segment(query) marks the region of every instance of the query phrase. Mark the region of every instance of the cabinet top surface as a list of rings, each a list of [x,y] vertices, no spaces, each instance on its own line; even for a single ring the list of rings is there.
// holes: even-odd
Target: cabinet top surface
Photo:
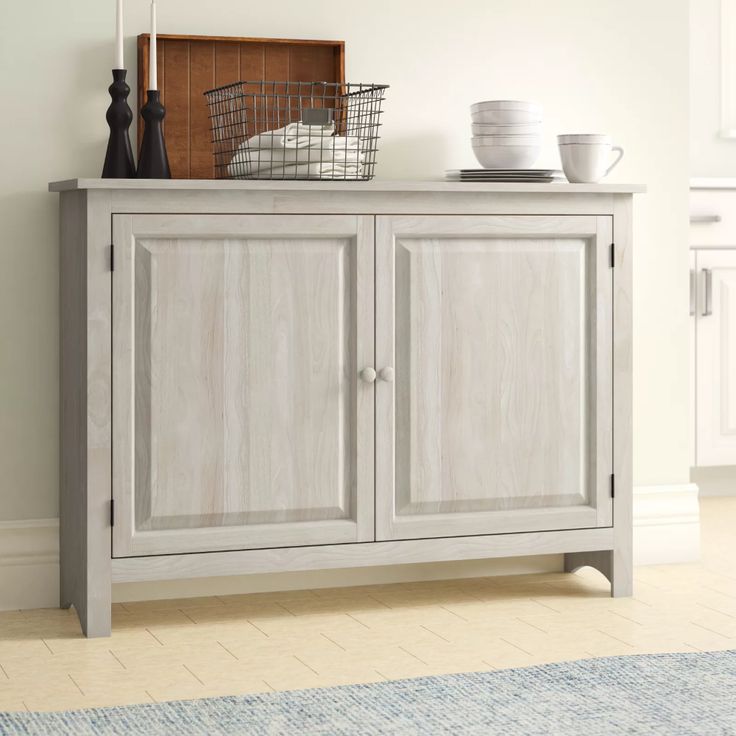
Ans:
[[[327,191],[375,193],[386,192],[471,192],[490,193],[601,194],[632,194],[647,191],[643,185],[619,183],[581,184],[558,183],[550,184],[533,184],[466,182],[451,182],[443,179],[433,180],[403,180],[377,179],[361,182],[321,181],[211,180],[198,180],[110,179],[91,178],[56,181],[49,184],[49,191],[56,192],[79,190],[153,190],[174,191],[191,190],[210,191],[227,190],[260,191]]]

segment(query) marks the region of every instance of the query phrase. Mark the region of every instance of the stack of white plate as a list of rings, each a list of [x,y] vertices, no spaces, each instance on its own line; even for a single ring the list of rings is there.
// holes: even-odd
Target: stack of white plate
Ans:
[[[471,106],[472,126],[472,145],[476,158],[485,169],[521,169],[532,166],[536,161],[541,151],[541,133],[542,111],[540,106],[532,102],[503,100],[477,102]]]
[[[450,181],[475,182],[520,183],[550,183],[564,180],[560,170],[552,169],[532,169],[528,168],[522,169],[484,169],[463,169],[446,171],[446,179]]]

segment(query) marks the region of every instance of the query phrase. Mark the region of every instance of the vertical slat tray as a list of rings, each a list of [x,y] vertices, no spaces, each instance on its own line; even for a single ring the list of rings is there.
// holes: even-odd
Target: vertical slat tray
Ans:
[[[206,90],[242,80],[271,80],[345,82],[345,46],[343,41],[268,39],[179,35],[157,35],[158,80],[166,115],[164,131],[173,179],[206,179],[215,177],[208,109],[203,94]],[[149,34],[138,36],[138,110],[144,105],[148,78]],[[138,115],[138,140],[140,146],[143,122]]]

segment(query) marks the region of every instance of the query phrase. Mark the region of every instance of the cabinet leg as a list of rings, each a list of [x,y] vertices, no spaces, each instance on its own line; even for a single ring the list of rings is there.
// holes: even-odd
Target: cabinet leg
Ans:
[[[633,592],[633,573],[630,561],[625,560],[623,555],[617,555],[615,550],[604,550],[600,551],[569,553],[564,555],[564,570],[571,573],[583,567],[588,566],[595,568],[605,576],[611,584],[611,597],[622,597],[631,596]]]
[[[77,613],[83,633],[89,638],[98,637],[106,637],[111,635],[111,607],[110,594],[106,591],[110,589],[109,583],[103,582],[99,583],[98,587],[102,594],[95,596],[80,586],[78,580],[66,577],[62,571],[60,590],[60,608],[67,609],[73,606]]]
[[[109,603],[97,602],[88,601],[87,607],[85,613],[79,612],[80,621],[83,633],[89,638],[102,637],[109,637],[111,634],[111,608]]]
[[[60,565],[60,577],[59,581],[60,601],[60,609],[69,609],[75,602],[75,596],[77,588],[77,581],[74,575],[74,571],[69,569],[69,565],[65,564],[65,560],[61,560]]]

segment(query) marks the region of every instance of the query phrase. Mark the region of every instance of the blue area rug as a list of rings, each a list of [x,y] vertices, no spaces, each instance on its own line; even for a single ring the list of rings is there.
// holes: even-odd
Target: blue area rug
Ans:
[[[0,733],[11,736],[102,735],[158,734],[273,736],[284,734],[332,736],[356,736],[440,734],[498,736],[608,736],[620,734],[736,735],[736,651],[643,655],[588,660],[501,671],[438,676],[390,682],[257,695],[51,713],[0,713]]]

